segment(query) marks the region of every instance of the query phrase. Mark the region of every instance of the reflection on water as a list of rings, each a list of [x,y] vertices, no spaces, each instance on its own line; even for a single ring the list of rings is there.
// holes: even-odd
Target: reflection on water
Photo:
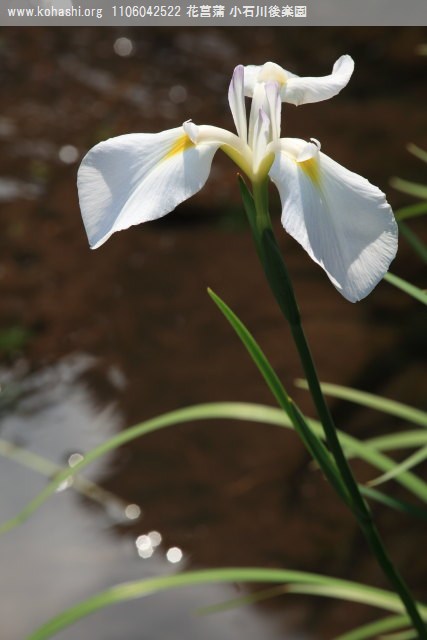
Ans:
[[[33,199],[40,195],[41,191],[38,185],[25,182],[16,179],[5,177],[0,177],[0,202],[4,202],[14,200],[18,198]]]
[[[163,575],[185,568],[185,556],[179,546],[162,547],[162,532],[153,530],[135,537],[131,534],[116,536],[113,525],[119,520],[117,511],[106,508],[87,509],[88,503],[68,486],[54,496],[24,524],[3,537],[0,542],[0,561],[2,568],[0,611],[3,638],[20,640],[38,625],[64,608],[99,590],[120,582]],[[96,364],[95,359],[84,354],[64,359],[55,366],[29,374],[24,361],[20,361],[13,371],[0,371],[2,392],[0,436],[5,439],[61,465],[75,465],[87,450],[104,441],[122,426],[121,413],[112,405],[101,410],[91,393],[85,378]],[[237,594],[231,586],[210,586],[154,596],[147,601],[126,604],[98,613],[61,634],[61,639],[91,638],[91,640],[142,639],[153,640],[237,638],[258,639],[266,636],[271,640],[283,637],[283,624],[248,609],[202,617],[194,616],[195,609],[216,602],[222,602]],[[31,470],[8,459],[2,459],[0,467],[0,511],[3,519],[12,516],[45,485],[45,480]],[[98,481],[114,467],[114,454],[108,454],[89,467],[91,482]],[[130,504],[124,508],[128,522],[141,515],[140,505]],[[124,383],[116,372],[105,372],[108,379]],[[109,506],[109,500],[105,499],[104,506]]]

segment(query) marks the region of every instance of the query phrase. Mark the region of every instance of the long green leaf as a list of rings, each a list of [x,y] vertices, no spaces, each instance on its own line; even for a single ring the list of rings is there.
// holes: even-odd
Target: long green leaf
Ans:
[[[231,598],[223,602],[208,606],[198,609],[197,613],[201,615],[207,615],[235,609],[239,607],[251,605],[291,592],[287,584],[266,588],[240,596],[236,598]],[[399,629],[405,628],[410,624],[410,620],[407,614],[395,615],[386,617],[353,629],[341,635],[333,640],[366,640],[374,637],[378,637],[382,634]],[[416,638],[416,633],[413,629],[410,633]]]
[[[170,576],[130,582],[118,585],[101,592],[66,610],[45,624],[29,636],[26,640],[45,640],[79,620],[94,612],[113,604],[180,587],[217,583],[251,582],[289,584],[288,590],[296,593],[301,592],[306,588],[305,592],[332,598],[340,597],[397,613],[402,613],[402,603],[396,595],[387,591],[365,585],[321,575],[296,571],[253,568],[229,568],[187,572]],[[420,610],[423,619],[427,619],[427,607],[421,605]]]
[[[402,403],[366,392],[343,386],[330,383],[322,383],[321,386],[324,393],[329,396],[346,400],[353,403],[368,407],[419,425],[423,427],[427,427],[427,413]],[[297,379],[295,383],[299,388],[308,389],[307,382],[302,379]]]
[[[341,435],[341,440],[348,454],[361,458],[375,467],[384,471],[388,471],[394,468],[396,464],[394,460],[381,452],[367,446],[362,442],[346,433],[344,441]],[[407,471],[396,477],[396,481],[410,491],[424,502],[427,502],[427,485],[422,479],[408,471]]]
[[[351,630],[350,632],[345,633],[334,639],[335,640],[367,640],[371,638],[378,638],[385,633],[408,626],[409,622],[409,619],[407,615],[394,615],[367,624]]]
[[[359,485],[359,489],[366,499],[368,498],[395,510],[423,521],[427,523],[427,510],[402,500],[398,499],[365,485]]]
[[[424,430],[418,430],[404,431],[371,438],[364,441],[366,445],[380,451],[386,451],[423,446],[427,444],[427,430],[423,429]]]
[[[410,245],[414,251],[423,262],[427,262],[427,247],[420,239],[405,223],[400,221],[398,224],[400,233],[406,240]]]
[[[196,610],[199,615],[209,615],[259,603],[266,600],[269,600],[275,597],[286,594],[288,589],[287,585],[281,584],[266,589],[262,589],[234,598],[230,598],[225,601],[202,607]]]
[[[392,273],[389,272],[385,274],[384,279],[390,284],[401,290],[425,305],[427,305],[427,293],[423,290],[408,282]]]
[[[371,589],[366,590],[366,587],[358,584],[318,584],[297,583],[292,582],[287,589],[289,593],[313,595],[324,597],[340,599],[367,604],[367,596]],[[391,606],[390,597],[390,593],[385,591],[381,593],[373,593],[374,600],[372,604],[377,607],[386,610],[398,612],[402,612],[402,607]],[[422,616],[425,617],[427,614],[427,608],[423,608]]]
[[[196,420],[233,419],[268,423],[272,420],[282,426],[290,426],[290,422],[282,411],[272,408],[241,403],[210,403],[177,410],[167,413],[141,423],[120,432],[86,453],[81,461],[71,468],[65,468],[58,472],[40,493],[24,507],[18,515],[2,524],[0,528],[0,535],[25,521],[35,511],[56,491],[58,487],[78,474],[91,463],[102,456],[135,439],[163,428]]]
[[[403,472],[411,469],[422,462],[427,458],[427,446],[426,446],[413,453],[413,454],[400,463],[395,466],[395,468],[373,480],[368,483],[371,487],[380,485],[390,480],[394,479]]]
[[[234,330],[251,357],[278,403],[286,413],[303,442],[314,459],[318,464],[332,485],[345,502],[349,504],[350,499],[345,485],[329,452],[321,440],[313,431],[302,413],[283,387],[276,373],[258,344],[243,323],[225,303],[210,288],[208,292],[210,296]]]
[[[388,636],[383,636],[383,640],[409,640],[416,639],[418,635],[417,631],[413,629],[408,629],[408,630],[397,633],[386,635]]]
[[[427,199],[427,186],[423,184],[405,180],[397,177],[395,177],[390,180],[390,185],[395,189],[403,193],[425,200]]]
[[[410,142],[407,146],[408,151],[415,156],[424,162],[427,163],[427,152],[416,145]]]
[[[86,453],[82,461],[73,467],[64,469],[55,476],[38,495],[28,503],[16,516],[5,522],[0,527],[0,534],[10,530],[26,521],[48,498],[54,494],[58,487],[80,473],[86,466],[107,453],[135,439],[164,428],[187,422],[221,419],[240,420],[291,428],[291,422],[285,413],[280,409],[254,404],[229,402],[231,403],[209,403],[173,411],[143,422],[120,432],[105,442]],[[378,469],[384,471],[394,468],[395,462],[390,458],[353,437],[339,431],[338,436],[348,455],[359,457]],[[423,501],[427,502],[427,484],[410,472],[406,472],[397,477],[398,482]],[[321,426],[317,421],[310,419],[309,423],[311,428],[319,437],[323,437],[323,431]]]
[[[396,220],[400,223],[401,221],[420,216],[427,213],[427,202],[421,202],[417,203],[403,207],[395,211],[395,216]]]

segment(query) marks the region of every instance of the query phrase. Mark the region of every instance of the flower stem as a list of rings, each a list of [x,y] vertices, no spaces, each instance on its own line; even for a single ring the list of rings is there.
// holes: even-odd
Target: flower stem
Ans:
[[[327,444],[334,458],[348,491],[349,497],[347,504],[352,511],[381,568],[400,597],[411,620],[420,640],[427,640],[427,630],[406,584],[393,564],[386,551],[380,535],[373,521],[371,511],[361,494],[338,438],[336,428],[322,391],[312,355],[302,326],[300,313],[289,274],[283,260],[272,228],[268,206],[268,180],[253,183],[253,200],[244,183],[241,181],[241,190],[258,254],[271,289],[276,300],[289,325],[305,374],[316,409],[323,427]]]

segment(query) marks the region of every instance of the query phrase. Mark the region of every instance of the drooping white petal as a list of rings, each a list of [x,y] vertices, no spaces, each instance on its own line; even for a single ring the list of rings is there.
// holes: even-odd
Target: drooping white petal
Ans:
[[[351,302],[355,302],[367,296],[384,276],[397,251],[397,226],[391,209],[381,191],[364,178],[346,169],[318,150],[318,144],[308,143],[299,139],[282,139],[269,175],[278,187],[282,203],[282,223],[288,233],[293,236],[326,272],[330,280],[342,295]]]
[[[244,69],[243,65],[240,65],[235,68],[229,88],[228,97],[230,107],[239,137],[247,143],[247,123],[244,90]]]
[[[354,61],[349,55],[342,55],[335,63],[331,74],[323,77],[298,77],[290,78],[286,84],[281,87],[281,95],[282,101],[298,105],[306,103],[312,103],[325,100],[335,96],[346,86],[349,81],[354,69]]]
[[[246,96],[252,97],[257,84],[271,81],[279,83],[282,102],[287,102],[297,105],[322,101],[337,95],[347,84],[354,70],[354,62],[350,56],[344,54],[335,63],[331,74],[323,77],[300,77],[273,63],[269,62],[262,66],[246,66],[244,74],[244,88]]]
[[[176,206],[200,190],[208,178],[213,157],[220,144],[208,144],[194,145],[182,127],[155,134],[129,134],[110,139],[97,145],[84,157],[78,172],[78,191],[83,220],[91,247],[96,248],[102,244],[115,232],[143,222],[157,219],[172,211]]]

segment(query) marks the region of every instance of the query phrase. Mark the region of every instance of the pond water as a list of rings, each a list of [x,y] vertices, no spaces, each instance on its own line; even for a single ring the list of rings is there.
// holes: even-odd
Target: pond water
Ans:
[[[0,119],[0,199],[3,231],[0,238],[1,348],[0,437],[62,466],[122,429],[157,414],[195,403],[234,400],[272,404],[272,400],[233,334],[206,294],[209,285],[244,319],[304,411],[314,413],[305,392],[293,386],[301,372],[292,343],[265,285],[239,205],[234,169],[227,160],[216,158],[206,189],[165,219],[115,235],[101,250],[89,252],[80,217],[74,184],[79,159],[96,141],[121,133],[170,129],[188,119],[231,127],[226,97],[232,67],[272,59],[300,74],[326,75],[340,54],[349,53],[356,59],[356,72],[348,87],[335,100],[286,111],[286,135],[320,138],[326,153],[380,185],[395,207],[411,200],[389,188],[390,175],[425,182],[425,166],[407,153],[405,144],[415,142],[425,149],[426,61],[415,53],[426,34],[420,29],[53,29],[5,29],[0,35],[0,75],[3,91]],[[213,421],[184,425],[142,438],[96,462],[86,476],[98,486],[88,498],[73,487],[63,488],[24,524],[0,538],[2,638],[19,640],[52,615],[103,588],[125,581],[195,568],[227,566],[268,566],[317,571],[385,586],[351,520],[322,481],[293,433],[262,425]],[[275,218],[279,239],[294,281],[305,324],[322,379],[359,387],[419,406],[423,400],[425,322],[418,305],[383,282],[366,302],[354,306],[342,300],[320,271],[282,230]],[[66,639],[265,638],[329,638],[372,615],[365,607],[285,596],[263,604],[199,618],[197,608],[252,591],[248,586],[214,587],[163,594],[100,612],[57,636]],[[427,532],[382,509],[375,509],[393,555],[420,597],[426,596],[426,562],[417,552]],[[0,520],[13,516],[47,482],[41,474],[3,456],[0,463]],[[337,401],[330,403],[339,424],[362,438],[402,426],[397,422]],[[423,269],[403,241],[393,271],[421,285]],[[369,480],[373,471],[355,463],[360,478]],[[425,237],[425,224],[419,219],[412,228]]]
[[[135,536],[130,525],[137,520],[144,531],[144,511],[139,505],[129,504],[108,492],[91,490],[90,495],[97,498],[95,508],[77,491],[63,485],[55,496],[26,524],[4,538],[0,551],[3,584],[9,585],[1,599],[2,637],[12,640],[24,637],[39,624],[72,602],[121,581],[167,575],[185,568],[189,563],[178,547],[165,547],[160,531],[151,531]],[[85,379],[94,363],[92,358],[80,354],[63,360],[54,366],[22,378],[22,363],[12,379],[3,374],[3,384],[10,395],[2,426],[2,439],[16,443],[26,450],[63,466],[73,461],[79,453],[100,444],[122,427],[124,418],[110,406],[101,411]],[[121,605],[118,611],[109,609],[61,634],[63,638],[87,637],[108,639],[123,638],[191,638],[241,637],[256,638],[265,633],[272,638],[279,638],[283,628],[273,614],[268,618],[259,612],[241,610],[203,617],[196,615],[196,610],[209,603],[225,601],[239,593],[234,587],[215,586],[207,588],[189,589],[159,596],[150,602]],[[0,509],[4,517],[15,515],[17,509],[42,489],[44,482],[33,470],[6,459],[0,467],[1,498]],[[114,470],[114,458],[107,456],[91,465],[90,481],[96,481]],[[113,533],[116,524],[122,525],[125,535],[118,537]],[[119,381],[118,371],[108,371],[108,378]],[[291,638],[303,638],[292,633]]]

